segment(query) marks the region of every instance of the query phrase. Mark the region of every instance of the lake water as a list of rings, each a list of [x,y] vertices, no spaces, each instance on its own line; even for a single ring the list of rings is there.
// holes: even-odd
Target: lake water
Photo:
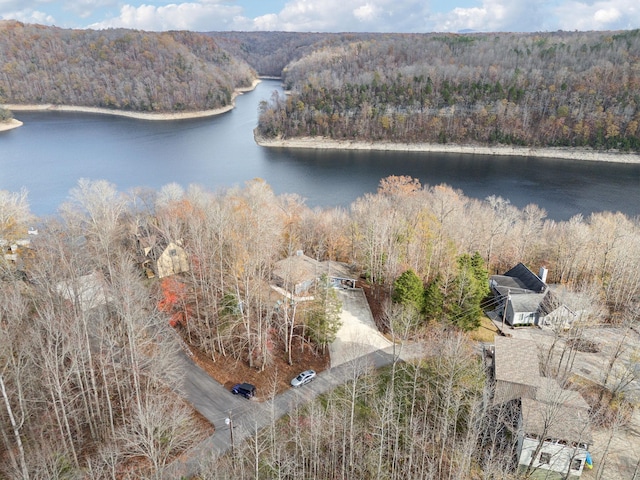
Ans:
[[[114,183],[122,192],[141,185],[156,189],[173,182],[183,185],[198,184],[212,190],[243,184],[254,178],[264,178],[277,194],[299,193],[310,207],[347,206],[367,192],[375,192],[380,179],[390,175],[409,175],[428,185],[447,184],[462,191],[466,196],[483,199],[490,195],[499,195],[520,208],[532,202],[546,209],[550,219],[565,220],[578,213],[586,215],[600,211],[620,211],[630,216],[640,215],[640,165],[531,158],[408,152],[385,152],[308,150],[260,147],[254,143],[252,131],[256,124],[259,101],[268,99],[279,86],[277,81],[265,80],[253,91],[237,98],[235,109],[225,114],[210,118],[163,122],[102,115],[58,112],[16,112],[15,117],[25,123],[20,128],[0,133],[0,189],[18,191],[22,186],[28,189],[31,208],[36,215],[53,215],[80,178],[104,179]]]

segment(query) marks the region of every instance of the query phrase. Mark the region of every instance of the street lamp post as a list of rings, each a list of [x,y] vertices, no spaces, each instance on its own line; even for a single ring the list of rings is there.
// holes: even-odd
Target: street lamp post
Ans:
[[[231,410],[229,413],[229,418],[228,416],[225,420],[225,424],[228,425],[230,433],[231,448],[232,456],[234,455],[234,448],[233,427],[233,422],[231,416]]]

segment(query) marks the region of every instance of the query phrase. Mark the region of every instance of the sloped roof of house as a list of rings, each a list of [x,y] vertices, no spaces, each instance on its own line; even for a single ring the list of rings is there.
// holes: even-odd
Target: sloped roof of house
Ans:
[[[564,305],[552,291],[548,289],[545,293],[543,298],[539,303],[539,313],[543,316],[547,315]]]
[[[109,300],[105,294],[105,277],[100,273],[96,271],[94,272],[77,278],[72,281],[64,281],[57,284],[56,288],[59,294],[64,298],[72,302],[77,302],[79,307],[83,312],[106,304]]]
[[[563,441],[568,443],[579,442],[588,444],[592,442],[588,410],[557,402],[549,403],[527,398],[521,398],[523,429],[525,433]]]
[[[142,261],[147,258],[152,260],[157,261],[168,248],[174,248],[184,250],[182,246],[182,241],[180,240],[173,241],[168,239],[161,235],[151,234],[146,236],[140,235],[137,236],[138,245],[140,251],[138,260]]]
[[[321,263],[314,259],[303,254],[297,254],[277,261],[272,274],[289,284],[295,285],[308,280],[314,280],[322,274],[322,270]]]
[[[496,336],[494,340],[494,369],[496,381],[515,383],[535,387],[535,398],[521,398],[524,431],[529,434],[544,435],[549,438],[559,439],[569,442],[591,443],[591,433],[589,428],[588,405],[579,392],[563,389],[555,379],[540,376],[538,360],[538,348],[534,342],[527,339]]]
[[[349,278],[353,278],[354,275],[349,266],[341,262],[327,260],[322,262],[322,273],[326,274],[330,277]]]
[[[562,304],[554,294],[549,290],[547,290],[543,293],[517,293],[510,296],[510,302],[514,312],[538,312],[541,316],[545,316],[562,306]]]
[[[546,284],[534,273],[521,263],[518,264],[502,275],[495,275],[491,276],[491,281],[500,294],[507,294],[508,291],[513,294],[529,294],[534,293],[538,294],[543,293],[546,289]]]
[[[352,278],[353,274],[348,266],[344,263],[333,261],[318,261],[301,253],[283,259],[275,263],[273,271],[274,276],[291,283],[295,284],[309,280],[314,280],[325,274],[330,277],[348,278]]]
[[[494,340],[495,347],[494,352],[494,368],[496,381],[502,381],[527,385],[538,387],[540,376],[538,362],[538,350],[536,344],[530,341],[523,339],[496,336]]]
[[[548,285],[543,281],[523,264],[520,263],[502,275],[495,275],[491,276],[491,285],[501,296],[510,295],[510,302],[514,312],[518,313],[523,312],[536,312],[543,316],[545,316],[562,306],[557,296],[553,294]]]
[[[588,410],[589,406],[580,393],[576,391],[563,389],[554,378],[540,377],[539,382],[539,387],[536,391],[536,400],[547,403],[560,403],[566,406],[574,408]]]
[[[512,306],[514,312],[534,312],[538,311],[540,305],[543,298],[541,294],[528,293],[528,294],[511,295],[510,302]]]

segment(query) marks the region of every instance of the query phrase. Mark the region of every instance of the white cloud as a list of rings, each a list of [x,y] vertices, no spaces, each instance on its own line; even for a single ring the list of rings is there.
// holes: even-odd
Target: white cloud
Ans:
[[[172,29],[199,31],[228,30],[263,30],[347,32],[351,31],[386,32],[456,32],[468,30],[484,32],[517,31],[592,30],[637,29],[640,25],[640,7],[637,0],[455,0],[447,2],[442,0],[288,0],[281,9],[282,1],[272,3],[268,0],[251,0],[260,3],[260,12],[268,11],[269,5],[275,5],[270,13],[253,18],[248,18],[244,7],[249,0],[122,0],[0,0],[0,18],[15,19],[28,23],[56,24],[76,28],[113,28],[118,27],[158,31]],[[430,10],[432,4],[437,11]]]
[[[604,1],[568,1],[557,7],[554,12],[558,18],[559,28],[566,30],[613,30],[639,28],[640,24],[640,6],[636,0],[616,0]]]
[[[617,21],[621,17],[621,13],[618,9],[614,8],[608,8],[606,9],[601,9],[595,12],[594,16],[594,20],[599,23],[606,24],[611,23]]]
[[[21,9],[23,10],[0,12],[0,19],[10,20],[16,20],[24,23],[48,25],[52,25],[56,23],[54,17],[44,12],[32,9]]]
[[[362,22],[370,22],[375,20],[379,17],[382,12],[382,9],[368,3],[365,5],[363,5],[353,10],[354,17]]]
[[[190,3],[170,4],[164,6],[144,5],[137,6],[125,5],[121,7],[119,16],[90,25],[89,28],[99,29],[120,27],[152,31],[179,30],[205,31],[224,30],[232,29],[235,18],[239,17],[242,11],[242,7],[219,3],[210,3],[188,2]]]
[[[433,30],[440,31],[457,32],[467,30],[483,32],[510,31],[538,31],[556,28],[549,22],[549,15],[547,14],[548,0],[536,0],[524,2],[505,0],[484,0],[480,7],[462,8],[455,8],[449,12],[438,14],[433,17]]]
[[[326,0],[321,2],[312,0],[290,0],[280,12],[259,17],[252,21],[252,30],[316,31],[345,32],[354,31],[389,32],[425,31],[427,16],[427,7],[424,1],[416,0]]]

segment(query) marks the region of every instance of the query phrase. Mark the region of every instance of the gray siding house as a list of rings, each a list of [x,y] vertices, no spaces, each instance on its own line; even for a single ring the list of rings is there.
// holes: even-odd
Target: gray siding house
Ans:
[[[538,276],[523,264],[520,263],[502,275],[494,275],[490,277],[490,287],[499,306],[498,314],[508,326],[560,325],[567,329],[576,317],[576,313],[562,303],[546,282],[547,271],[543,266]]]

